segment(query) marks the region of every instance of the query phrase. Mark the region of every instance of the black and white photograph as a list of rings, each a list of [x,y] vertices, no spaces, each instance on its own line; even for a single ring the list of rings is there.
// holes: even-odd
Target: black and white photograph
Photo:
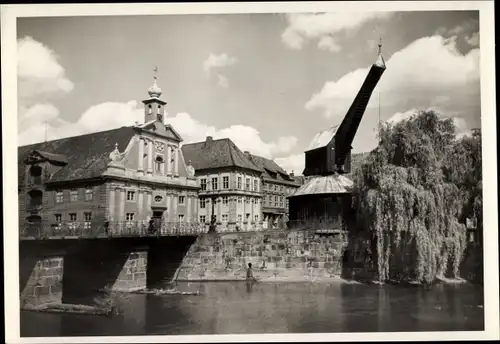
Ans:
[[[493,1],[434,1],[365,2],[1,5],[4,235],[6,343],[92,342],[267,341],[499,339],[497,171]]]

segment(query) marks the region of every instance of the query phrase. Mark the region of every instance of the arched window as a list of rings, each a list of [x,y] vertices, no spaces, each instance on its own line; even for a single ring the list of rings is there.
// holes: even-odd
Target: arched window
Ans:
[[[155,171],[159,173],[163,174],[164,170],[164,160],[162,156],[158,155],[157,155],[155,159]]]
[[[42,205],[42,199],[43,195],[42,191],[38,190],[31,190],[28,194],[29,198],[29,202],[28,203],[30,207],[38,207]]]
[[[152,107],[150,104],[148,107],[148,114],[152,114]]]
[[[36,166],[31,166],[30,171],[30,175],[31,181],[32,183],[37,185],[41,184],[42,170],[43,169],[39,166],[38,166],[34,165]]]

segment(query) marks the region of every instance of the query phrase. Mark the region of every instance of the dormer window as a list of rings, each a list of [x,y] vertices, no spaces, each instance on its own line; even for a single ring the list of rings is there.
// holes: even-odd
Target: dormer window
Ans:
[[[164,172],[164,160],[162,156],[158,155],[157,155],[155,159],[155,171],[158,173],[163,174]]]

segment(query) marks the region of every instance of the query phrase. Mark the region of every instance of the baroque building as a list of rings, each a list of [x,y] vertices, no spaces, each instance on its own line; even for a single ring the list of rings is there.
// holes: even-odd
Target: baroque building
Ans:
[[[180,146],[182,138],[170,125],[164,123],[164,109],[166,102],[160,99],[162,91],[157,84],[155,75],[153,85],[148,91],[149,97],[144,100],[144,123],[125,127],[18,147],[19,222],[22,233],[31,236],[45,232],[56,233],[65,229],[81,232],[99,232],[103,229],[118,232],[132,229],[145,228],[167,231],[173,226],[182,227],[195,226],[198,220],[197,193],[199,188],[192,167],[185,163]]]
[[[248,159],[263,171],[261,177],[262,198],[263,228],[269,229],[276,228],[285,228],[288,218],[289,209],[288,198],[302,185],[295,181],[293,173],[289,174],[274,161],[263,157],[251,154],[247,151],[244,152]]]
[[[214,220],[217,231],[225,231],[253,229],[262,228],[262,193],[260,177],[263,171],[257,166],[228,138],[215,140],[209,135],[205,141],[183,145],[182,150],[184,157],[194,168],[196,177],[200,185],[198,214],[200,223],[210,223]]]

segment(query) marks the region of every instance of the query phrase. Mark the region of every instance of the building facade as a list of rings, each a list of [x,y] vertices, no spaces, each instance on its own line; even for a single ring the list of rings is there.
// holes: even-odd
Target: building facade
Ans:
[[[196,176],[200,187],[198,205],[199,222],[208,224],[214,219],[217,231],[248,230],[262,229],[262,193],[260,177],[263,171],[258,167],[254,165],[238,147],[229,139],[223,139],[215,140],[210,136],[203,142],[182,145],[182,149],[185,159],[194,167]]]
[[[149,98],[144,101],[144,123],[105,131],[18,147],[19,222],[22,233],[29,236],[45,232],[55,233],[66,230],[84,233],[104,229],[118,232],[140,227],[164,231],[172,227],[196,226],[198,218],[197,195],[199,189],[193,167],[185,163],[180,146],[182,138],[170,125],[164,125],[164,101],[160,99],[161,90],[157,85],[155,77],[153,86],[148,90]]]
[[[263,171],[261,177],[262,199],[263,227],[267,229],[278,228],[285,228],[288,220],[289,207],[288,202],[288,197],[292,195],[301,185],[295,181],[293,173],[289,174],[274,161],[263,157],[251,154],[245,150],[245,154],[249,160]]]

